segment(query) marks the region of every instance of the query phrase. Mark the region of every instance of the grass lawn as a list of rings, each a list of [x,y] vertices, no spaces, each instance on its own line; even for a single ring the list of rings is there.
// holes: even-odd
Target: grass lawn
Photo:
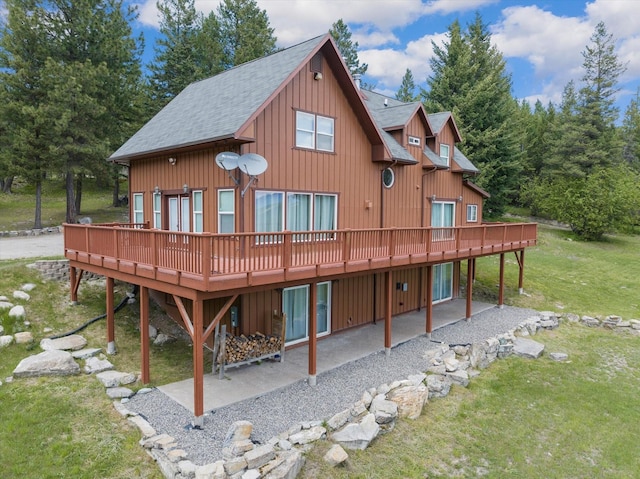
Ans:
[[[35,215],[35,190],[33,186],[23,185],[18,181],[12,189],[12,194],[6,194],[0,193],[0,231],[24,230],[33,228]],[[113,222],[123,222],[128,212],[128,207],[112,208],[112,192],[110,188],[98,188],[93,179],[84,179],[81,210],[78,217],[91,217],[94,223]],[[48,180],[43,183],[41,215],[43,227],[57,226],[65,222],[66,208],[66,191],[64,185],[64,180]],[[120,191],[123,196],[127,191],[126,183],[122,183]]]
[[[352,453],[346,466],[329,470],[321,458],[330,444],[322,441],[310,451],[302,477],[420,478],[455,477],[637,477],[640,453],[640,409],[634,403],[640,392],[640,374],[636,366],[640,360],[640,338],[572,325],[564,325],[559,329],[536,337],[550,350],[570,353],[569,363],[555,363],[546,358],[531,362],[514,358],[496,362],[466,389],[454,388],[448,398],[430,401],[418,421],[400,421],[393,432],[377,439],[367,451]],[[42,281],[25,260],[0,262],[0,294],[8,296],[23,283],[36,282],[31,301],[25,304],[35,341],[33,345],[10,345],[0,351],[0,477],[40,478],[59,477],[90,478],[162,478],[161,473],[138,444],[140,433],[114,411],[100,383],[92,377],[17,379],[9,383],[5,381],[22,358],[40,351],[37,345],[44,336],[71,329],[104,312],[105,298],[104,285],[82,282],[79,306],[69,306],[68,285]],[[637,292],[640,288],[640,238],[633,236],[610,237],[603,243],[578,242],[564,231],[540,227],[538,246],[525,252],[525,296],[516,294],[518,269],[513,256],[508,256],[506,302],[518,306],[595,315],[618,314],[626,319],[639,317]],[[138,304],[129,305],[116,315],[117,356],[109,357],[118,370],[136,372],[140,369],[138,319]],[[150,360],[154,385],[192,377],[190,345],[177,342],[151,349]],[[495,299],[497,292],[498,260],[491,257],[479,260],[474,291],[478,299]],[[101,320],[82,331],[91,346],[105,346],[105,323]],[[5,313],[0,313],[0,320],[9,334],[24,327],[10,322]],[[124,295],[128,286],[117,283],[116,302]]]

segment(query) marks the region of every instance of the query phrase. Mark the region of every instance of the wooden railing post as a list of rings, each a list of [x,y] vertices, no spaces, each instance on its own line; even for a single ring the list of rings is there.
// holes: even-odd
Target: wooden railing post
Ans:
[[[388,256],[391,257],[395,256],[396,248],[396,230],[391,228],[390,233],[390,234]]]
[[[292,263],[292,234],[288,231],[284,231],[283,246],[283,268],[289,268]]]
[[[212,235],[208,235],[203,238],[204,242],[203,250],[202,273],[204,277],[204,284],[207,291],[209,290],[209,279],[211,274],[212,250]]]
[[[343,252],[342,254],[343,262],[347,262],[350,261],[351,257],[351,231],[348,229],[344,231]]]

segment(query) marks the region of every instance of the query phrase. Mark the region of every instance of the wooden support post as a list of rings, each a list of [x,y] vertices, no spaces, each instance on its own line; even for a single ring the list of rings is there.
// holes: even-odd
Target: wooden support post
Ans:
[[[472,315],[472,304],[473,282],[473,259],[470,258],[466,261],[468,262],[467,267],[467,286],[466,309],[466,320],[469,321]]]
[[[519,294],[523,294],[524,290],[523,291],[524,269],[524,259],[525,249],[521,250],[518,262],[519,266],[519,281],[518,286],[519,290]],[[518,260],[518,254],[516,251],[516,257]]]
[[[77,273],[77,269],[70,265],[70,280],[71,300],[73,305],[77,305],[78,301],[78,293],[79,285],[83,275],[84,270],[79,270],[79,273]]]
[[[504,276],[505,256],[503,252],[500,255],[499,286],[498,305],[501,309],[504,304]]]
[[[433,309],[433,268],[432,264],[427,266],[426,297],[426,333],[430,339],[433,329],[432,313]]]
[[[115,335],[115,323],[114,300],[114,279],[110,277],[106,277],[106,309],[107,331],[107,354],[116,354]]]
[[[204,377],[203,341],[203,330],[204,300],[197,299],[193,301],[193,310],[192,314],[193,326],[193,363],[194,385],[194,413],[195,417],[194,426],[199,427],[203,426],[204,402],[204,389],[203,387]]]
[[[391,337],[392,305],[393,291],[392,274],[391,270],[390,271],[385,272],[385,338],[384,342],[386,355],[389,356],[391,351]]]
[[[310,283],[309,300],[309,335],[308,370],[309,376],[308,381],[309,386],[316,386],[317,350],[317,283]]]
[[[149,351],[150,344],[149,335],[149,291],[147,287],[141,286],[140,289],[140,323],[141,345],[141,380],[143,384],[148,384],[150,380]]]

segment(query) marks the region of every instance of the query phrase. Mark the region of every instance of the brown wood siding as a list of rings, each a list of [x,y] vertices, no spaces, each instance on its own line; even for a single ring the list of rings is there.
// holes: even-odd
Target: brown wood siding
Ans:
[[[374,283],[372,275],[367,275],[343,279],[333,282],[332,295],[332,332],[338,331],[372,322],[373,318],[374,292],[373,285]]]

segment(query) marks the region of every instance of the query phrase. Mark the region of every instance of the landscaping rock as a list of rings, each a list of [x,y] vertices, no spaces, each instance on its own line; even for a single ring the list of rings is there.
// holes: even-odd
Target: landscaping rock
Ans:
[[[85,360],[89,358],[93,357],[100,353],[103,350],[100,348],[84,348],[79,350],[70,352],[75,359],[81,359]]]
[[[429,391],[425,385],[420,382],[419,385],[413,386],[405,386],[393,390],[388,394],[387,399],[395,403],[397,407],[398,416],[403,418],[416,419],[421,415],[423,408],[428,399]]]
[[[74,351],[83,349],[88,344],[85,338],[76,334],[71,335],[54,339],[44,338],[40,343],[40,347],[44,350],[63,350],[67,351],[70,350]]]
[[[344,449],[338,444],[334,444],[324,456],[324,461],[328,463],[330,466],[334,467],[342,463],[348,459],[348,455]]]
[[[308,429],[302,430],[299,432],[290,436],[289,441],[293,444],[307,444],[318,440],[323,437],[326,433],[326,429],[321,426],[315,426]]]
[[[108,388],[113,387],[117,387],[123,385],[130,384],[136,381],[136,375],[132,373],[127,373],[115,371],[104,371],[96,374],[96,378],[101,381],[104,386]]]
[[[588,316],[583,316],[580,320],[581,323],[587,326],[592,327],[597,327],[600,325],[600,321],[598,319]]]
[[[568,354],[559,352],[552,352],[554,353],[550,353],[550,358],[555,361],[561,362],[562,361],[566,361],[568,358]]]
[[[338,429],[348,422],[351,416],[351,409],[346,409],[338,413],[333,416],[327,421],[327,425],[331,431],[337,430]]]
[[[86,360],[84,368],[84,372],[88,374],[93,374],[114,369],[114,365],[106,359],[102,359],[95,357],[90,357]]]
[[[11,335],[2,335],[4,336],[0,336],[0,348],[5,347],[11,344],[14,340],[13,336]]]
[[[270,461],[275,458],[275,451],[272,445],[268,444],[265,444],[245,453],[243,456],[247,464],[247,469],[256,469],[261,467],[266,464]]]
[[[153,342],[153,344],[157,346],[161,346],[168,343],[176,341],[175,340],[175,338],[163,333],[159,333]]]
[[[374,414],[369,413],[364,417],[360,423],[355,423],[349,424],[339,431],[332,435],[332,440],[349,449],[356,449],[363,450],[367,448],[371,441],[375,439],[380,431],[380,427],[377,422]]]
[[[441,397],[445,397],[449,394],[452,383],[450,379],[443,375],[429,375],[426,380],[427,382],[427,387],[429,391],[428,398]]]
[[[0,301],[0,310],[4,310],[13,308],[14,306],[14,304],[7,301]]]
[[[395,402],[387,400],[383,394],[378,394],[373,400],[369,409],[371,413],[375,415],[375,419],[378,424],[387,424],[395,421],[398,415],[398,406]]]
[[[129,398],[135,394],[131,389],[123,387],[113,387],[106,389],[106,393],[109,398],[114,399]]]
[[[53,351],[45,351],[39,354],[25,358],[18,365],[13,372],[13,377],[28,377],[49,376],[54,375],[61,376],[77,374],[80,372],[79,366],[68,352],[55,350]]]
[[[36,288],[36,285],[32,283],[25,283],[27,284],[23,284],[20,289],[23,291],[27,292],[31,291]]]
[[[446,377],[450,379],[452,383],[457,384],[466,388],[469,384],[469,376],[466,370],[458,370],[446,374]]]
[[[30,295],[27,293],[23,291],[18,290],[13,292],[13,296],[14,298],[26,301],[29,301],[30,299]]]
[[[300,451],[294,449],[290,451],[284,451],[280,453],[282,461],[278,466],[266,474],[264,475],[264,479],[295,479],[298,475],[304,465],[305,459],[303,455]]]
[[[156,430],[142,417],[138,415],[133,416],[127,419],[133,424],[138,427],[141,433],[143,438],[149,438],[157,435]]]
[[[17,305],[12,307],[8,313],[9,317],[19,319],[23,319],[26,317],[26,313],[25,308],[21,305]]]
[[[535,359],[539,358],[542,354],[545,348],[544,344],[538,342],[530,339],[524,338],[516,338],[514,344],[513,353],[518,356],[526,358]]]
[[[25,344],[33,342],[33,336],[31,332],[21,332],[14,334],[14,336],[16,344]]]

